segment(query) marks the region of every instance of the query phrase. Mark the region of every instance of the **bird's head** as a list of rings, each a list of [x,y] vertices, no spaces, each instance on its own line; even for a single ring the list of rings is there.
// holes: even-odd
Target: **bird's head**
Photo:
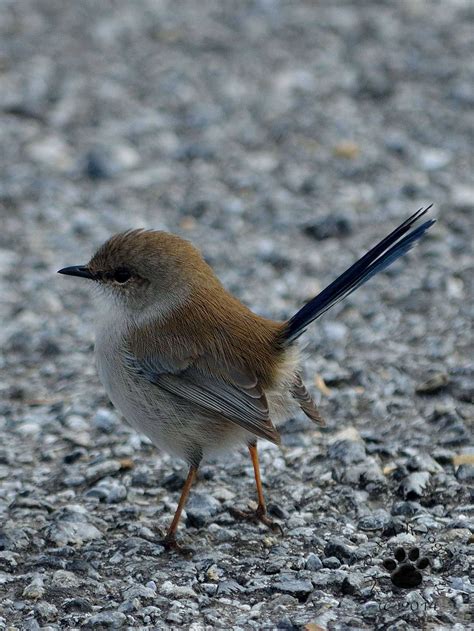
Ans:
[[[61,269],[58,273],[92,280],[99,291],[95,293],[100,297],[103,307],[112,309],[118,307],[136,319],[150,314],[163,317],[175,308],[183,305],[198,285],[213,283],[215,278],[211,269],[204,261],[198,250],[189,242],[168,232],[138,229],[114,235],[101,246],[86,265],[72,266]]]

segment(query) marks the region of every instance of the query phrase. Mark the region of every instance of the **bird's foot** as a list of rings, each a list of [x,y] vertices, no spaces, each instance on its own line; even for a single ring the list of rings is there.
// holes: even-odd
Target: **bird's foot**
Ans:
[[[235,519],[251,521],[256,523],[258,522],[262,523],[275,533],[283,534],[283,530],[281,525],[270,518],[267,513],[265,507],[259,505],[256,510],[250,510],[246,511],[238,509],[234,507],[229,508],[229,512]]]
[[[159,541],[160,545],[162,545],[168,552],[173,551],[184,556],[189,557],[193,555],[193,550],[180,544],[177,540],[174,534],[168,533],[164,538]]]

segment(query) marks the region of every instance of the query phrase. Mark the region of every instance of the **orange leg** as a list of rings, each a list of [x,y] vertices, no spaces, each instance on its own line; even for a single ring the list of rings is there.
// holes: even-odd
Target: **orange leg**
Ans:
[[[177,508],[174,515],[172,522],[163,541],[164,546],[168,549],[174,548],[179,550],[179,546],[176,540],[176,533],[181,516],[183,510],[189,495],[190,490],[196,476],[197,470],[196,466],[191,465],[189,471],[188,475],[184,484]]]
[[[263,523],[272,530],[282,532],[281,526],[269,518],[267,514],[260,473],[258,454],[256,443],[253,443],[248,446],[252,461],[257,491],[258,505],[255,512],[249,511],[242,511],[233,507],[230,511],[233,516],[239,519],[257,520]]]
[[[260,517],[266,515],[266,505],[263,493],[263,489],[261,480],[258,453],[256,444],[249,445],[249,450],[252,461],[253,466],[256,485],[258,501],[258,506],[256,512],[257,516]]]

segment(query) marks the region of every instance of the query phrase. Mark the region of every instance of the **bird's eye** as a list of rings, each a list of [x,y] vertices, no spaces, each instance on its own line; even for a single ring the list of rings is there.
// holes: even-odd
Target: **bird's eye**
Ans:
[[[124,283],[130,279],[131,277],[131,272],[127,269],[122,268],[115,270],[115,271],[113,275],[113,280],[119,283]]]

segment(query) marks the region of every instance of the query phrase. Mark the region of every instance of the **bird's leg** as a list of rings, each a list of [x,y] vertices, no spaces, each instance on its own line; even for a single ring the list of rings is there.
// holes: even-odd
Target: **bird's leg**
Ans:
[[[254,470],[254,474],[256,485],[258,501],[258,504],[256,512],[257,517],[262,520],[266,515],[266,505],[264,497],[262,484],[261,480],[259,463],[257,447],[256,444],[257,443],[249,445],[249,450]]]
[[[182,512],[188,498],[191,487],[195,479],[197,471],[197,466],[191,465],[189,469],[188,475],[184,484],[175,514],[166,535],[162,541],[162,543],[166,549],[173,549],[180,550],[180,547],[176,539],[176,533]]]
[[[252,461],[257,491],[258,504],[256,511],[243,511],[233,508],[230,511],[233,516],[239,519],[248,519],[261,522],[274,531],[282,532],[281,526],[275,522],[268,516],[263,491],[260,473],[258,454],[256,443],[251,443],[248,447]]]

